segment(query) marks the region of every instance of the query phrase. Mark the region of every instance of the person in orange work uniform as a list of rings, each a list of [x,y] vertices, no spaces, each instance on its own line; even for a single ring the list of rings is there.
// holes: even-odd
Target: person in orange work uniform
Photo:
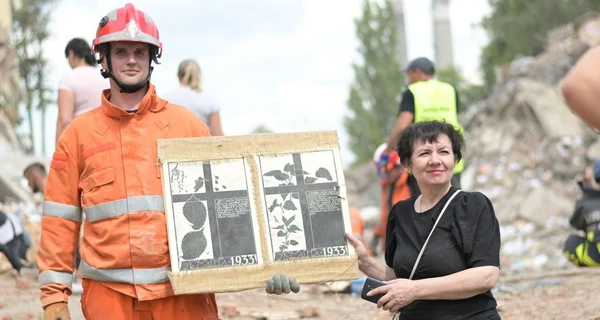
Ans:
[[[380,178],[379,182],[381,189],[381,202],[380,219],[373,229],[373,238],[369,249],[375,257],[378,255],[378,251],[384,252],[386,243],[386,234],[388,218],[388,213],[397,202],[408,199],[411,195],[408,183],[409,172],[400,163],[400,158],[395,150],[389,154],[389,160],[385,167],[380,169],[385,172],[377,172]],[[387,142],[377,148],[374,154],[374,163],[377,169],[377,162],[386,148],[387,150]]]
[[[100,20],[92,50],[98,55],[102,75],[110,80],[110,88],[103,92],[101,106],[74,119],[58,141],[51,163],[45,191],[40,245],[38,254],[39,278],[44,319],[70,319],[67,303],[69,298],[81,223],[84,229],[80,250],[81,256],[79,272],[83,279],[82,309],[86,319],[205,319],[218,319],[218,310],[214,294],[175,295],[167,276],[170,266],[166,222],[157,155],[157,139],[210,136],[207,125],[183,107],[171,104],[157,96],[154,85],[149,82],[153,66],[161,56],[162,48],[157,27],[151,17],[129,3],[122,8],[112,11]],[[276,294],[298,292],[299,287],[295,279],[276,275],[266,283],[266,292]],[[86,220],[82,222],[82,210]]]

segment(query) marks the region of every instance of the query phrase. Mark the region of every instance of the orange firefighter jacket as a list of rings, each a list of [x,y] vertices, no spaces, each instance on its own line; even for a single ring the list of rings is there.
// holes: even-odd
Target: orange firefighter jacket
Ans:
[[[210,136],[206,125],[190,111],[180,106],[170,104],[156,95],[154,86],[150,84],[149,89],[140,104],[137,113],[129,113],[110,103],[110,90],[103,91],[102,106],[76,118],[59,139],[50,167],[44,201],[41,238],[38,254],[39,276],[42,306],[68,300],[75,264],[75,254],[79,238],[80,226],[84,224],[80,249],[81,257],[79,272],[83,278],[97,281],[109,288],[143,301],[172,296],[173,292],[167,274],[170,269],[166,222],[160,173],[157,157],[157,139]],[[86,220],[82,222],[82,210]]]

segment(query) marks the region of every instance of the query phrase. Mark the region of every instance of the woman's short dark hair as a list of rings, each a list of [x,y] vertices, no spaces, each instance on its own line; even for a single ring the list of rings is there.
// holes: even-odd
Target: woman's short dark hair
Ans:
[[[65,57],[69,57],[69,51],[73,52],[75,56],[85,59],[86,63],[91,66],[96,66],[97,63],[91,51],[91,47],[89,45],[84,39],[79,38],[75,38],[70,40],[67,45],[65,49]]]
[[[465,147],[464,139],[461,133],[452,125],[445,122],[437,121],[427,121],[413,124],[404,129],[398,140],[397,145],[398,154],[401,160],[403,165],[408,166],[410,163],[412,154],[414,150],[414,146],[417,141],[421,141],[423,143],[435,143],[440,134],[445,134],[449,137],[456,162],[460,161],[462,159]]]

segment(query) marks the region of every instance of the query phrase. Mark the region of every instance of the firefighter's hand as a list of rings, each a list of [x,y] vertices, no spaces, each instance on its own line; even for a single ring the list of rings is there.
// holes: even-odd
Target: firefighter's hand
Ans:
[[[387,175],[385,171],[386,167],[389,162],[389,154],[387,153],[382,153],[377,163],[377,173],[378,175],[381,179],[385,179]]]
[[[44,320],[71,320],[71,319],[67,303],[65,302],[58,302],[49,305],[44,308]]]
[[[279,295],[283,293],[288,293],[292,292],[297,293],[300,291],[300,287],[298,283],[295,278],[289,278],[283,274],[275,274],[272,279],[267,280],[265,289],[267,293]]]

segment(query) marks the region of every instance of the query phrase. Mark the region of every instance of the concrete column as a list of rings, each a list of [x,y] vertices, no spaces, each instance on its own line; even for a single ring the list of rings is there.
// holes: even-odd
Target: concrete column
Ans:
[[[12,20],[12,15],[11,0],[0,0],[0,43],[4,43],[8,44],[10,40]]]
[[[441,69],[453,65],[453,48],[451,28],[450,19],[449,0],[432,0],[432,13],[433,19],[434,41],[434,46],[436,69]]]
[[[397,30],[396,49],[398,61],[403,68],[407,63],[407,53],[405,21],[404,15],[403,0],[393,0],[392,3],[396,25]]]

